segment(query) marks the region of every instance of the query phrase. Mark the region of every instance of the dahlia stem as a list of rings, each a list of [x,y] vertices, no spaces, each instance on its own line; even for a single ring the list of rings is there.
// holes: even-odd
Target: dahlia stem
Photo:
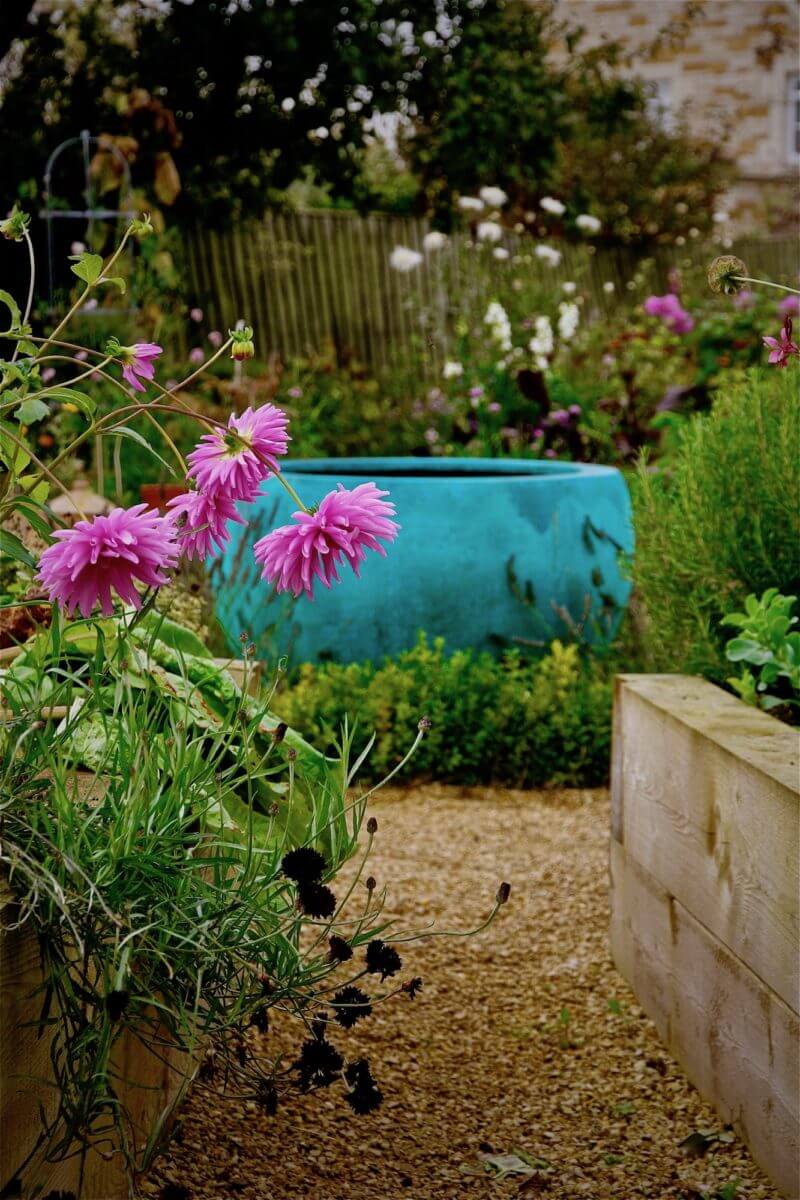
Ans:
[[[284,488],[302,511],[308,515],[312,512],[303,502],[294,488],[285,478],[281,472],[276,472],[275,476]]]
[[[789,287],[785,285],[762,279],[733,275],[729,277],[739,282],[753,283],[774,288],[795,295],[800,295],[800,290]]]
[[[74,315],[79,309],[90,292],[96,284],[87,284],[84,290],[78,297],[67,313],[49,337],[45,339],[35,358],[39,357],[42,351],[66,326]],[[116,250],[108,261],[103,267],[97,282],[103,281],[107,273],[113,266],[121,254],[131,234],[130,225],[126,230]]]
[[[28,249],[30,268],[29,286],[27,300],[24,315],[21,323],[23,327],[28,323],[33,304],[35,281],[35,258],[33,245],[27,228],[24,233],[24,238]],[[20,342],[18,339],[12,357],[12,362],[16,361],[19,353],[20,346]]]

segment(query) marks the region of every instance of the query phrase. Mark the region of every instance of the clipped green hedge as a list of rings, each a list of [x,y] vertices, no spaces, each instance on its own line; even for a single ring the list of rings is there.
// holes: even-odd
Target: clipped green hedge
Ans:
[[[554,642],[545,658],[528,662],[515,650],[498,660],[487,654],[458,651],[448,654],[442,639],[430,642],[423,634],[414,648],[380,664],[329,664],[301,666],[293,684],[274,702],[277,713],[318,747],[335,740],[346,717],[359,714],[357,744],[375,732],[376,740],[367,765],[368,776],[379,780],[403,758],[416,735],[419,719],[427,715],[432,725],[402,777],[424,777],[461,784],[498,783],[525,788],[544,785],[593,786],[607,781],[610,743],[611,681],[597,665],[582,658],[578,647]]]
[[[665,469],[641,470],[634,497],[636,545],[633,571],[636,588],[649,617],[647,639],[654,670],[697,672],[720,682],[732,673],[724,651],[732,632],[722,624],[727,613],[743,608],[746,597],[773,587],[785,595],[800,595],[800,390],[797,370],[771,367],[753,372],[729,394],[719,394],[710,413],[693,418],[682,432],[676,453]]]

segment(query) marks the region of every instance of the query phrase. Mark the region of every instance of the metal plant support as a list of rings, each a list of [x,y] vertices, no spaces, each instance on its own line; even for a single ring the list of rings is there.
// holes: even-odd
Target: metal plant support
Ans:
[[[78,136],[67,139],[54,149],[47,161],[44,173],[44,205],[38,214],[45,223],[47,234],[48,302],[51,313],[56,307],[55,250],[55,221],[61,220],[85,222],[85,239],[90,245],[95,222],[116,222],[135,217],[136,213],[130,206],[131,182],[129,165],[124,155],[113,143],[105,142],[83,130]],[[54,168],[64,152],[74,147],[80,147],[84,170],[83,209],[70,208],[62,209],[53,206],[53,192],[52,185]],[[119,209],[97,207],[91,168],[93,146],[98,152],[110,154],[120,168]],[[104,464],[102,439],[99,435],[95,440],[95,459],[97,490],[100,496],[104,495]],[[114,458],[117,492],[122,488],[117,453]]]

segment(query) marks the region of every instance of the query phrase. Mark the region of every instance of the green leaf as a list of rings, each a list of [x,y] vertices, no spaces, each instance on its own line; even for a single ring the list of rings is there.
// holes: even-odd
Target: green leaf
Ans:
[[[45,393],[49,399],[65,404],[72,404],[86,416],[91,418],[95,412],[96,406],[95,401],[85,394],[74,389],[63,387],[47,388]]]
[[[21,435],[4,421],[0,421],[0,457],[13,472],[21,472],[27,467],[31,459]],[[17,443],[23,442],[22,447]],[[13,437],[8,436],[13,433]]]
[[[0,303],[4,304],[9,310],[11,314],[11,329],[17,329],[21,324],[21,312],[14,298],[6,291],[0,289]]]
[[[47,404],[36,397],[30,397],[21,403],[14,411],[14,416],[19,423],[23,425],[30,425],[40,420],[49,415],[50,410]]]
[[[0,529],[0,557],[7,556],[31,568],[35,568],[36,561],[18,537],[6,530]]]
[[[24,490],[25,496],[39,504],[44,504],[48,498],[50,491],[50,483],[45,479],[41,479],[36,475],[25,475],[18,478],[17,482],[20,488]]]
[[[109,284],[117,286],[120,292],[124,294],[127,286],[124,278],[120,277],[104,277],[98,280],[98,284]]]
[[[33,529],[43,537],[47,539],[51,538],[52,528],[51,523],[42,504],[38,503],[32,498],[28,496],[15,496],[10,503],[11,509],[19,512]]]
[[[134,441],[150,452],[172,475],[176,474],[174,467],[161,456],[141,434],[127,426],[118,427],[109,428],[108,432],[120,436],[127,437]]]
[[[94,284],[100,277],[103,266],[102,256],[85,251],[79,255],[69,256],[75,261],[71,269],[74,274],[89,285]]]

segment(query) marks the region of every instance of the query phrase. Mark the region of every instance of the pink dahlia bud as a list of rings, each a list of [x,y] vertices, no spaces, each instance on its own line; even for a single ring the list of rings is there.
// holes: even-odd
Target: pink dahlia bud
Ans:
[[[378,539],[390,542],[394,540],[400,527],[392,518],[395,514],[394,505],[382,499],[387,494],[372,482],[359,485],[351,491],[339,485],[338,490],[328,494],[313,513],[295,512],[292,519],[297,523],[278,528],[256,543],[254,550],[256,561],[263,566],[262,578],[275,582],[277,592],[290,591],[297,597],[304,591],[313,600],[313,579],[318,577],[326,588],[339,581],[337,566],[344,558],[358,576],[368,548],[385,556],[386,551]]]
[[[176,566],[178,557],[173,520],[142,504],[129,509],[115,508],[109,514],[76,523],[73,528],[56,531],[53,536],[57,540],[41,554],[38,569],[38,578],[52,601],[58,603],[72,616],[77,608],[87,618],[99,601],[103,616],[113,615],[112,588],[122,600],[138,609],[142,601],[134,582],[156,589],[169,581],[163,570]]]
[[[122,376],[134,391],[145,392],[145,385],[140,380],[151,381],[155,372],[154,360],[163,353],[162,347],[152,343],[138,343],[131,346],[122,346],[116,338],[110,338],[106,346],[106,353],[119,360],[123,365]]]
[[[196,448],[188,455],[189,477],[196,479],[200,491],[216,495],[223,493],[231,500],[252,501],[258,493],[259,486],[271,471],[278,473],[279,467],[275,457],[286,454],[289,438],[287,430],[288,417],[282,410],[268,403],[254,410],[249,408],[240,416],[230,415],[227,431],[220,430],[204,435]]]
[[[223,493],[217,495],[193,491],[174,498],[168,502],[167,506],[177,524],[177,536],[180,553],[188,559],[196,558],[200,560],[215,556],[230,540],[229,523],[247,524],[236,511],[235,502]]]
[[[253,338],[253,328],[245,325],[243,328],[235,330],[229,330],[229,335],[233,339],[231,349],[231,357],[236,361],[241,361],[254,358],[255,350]]]

